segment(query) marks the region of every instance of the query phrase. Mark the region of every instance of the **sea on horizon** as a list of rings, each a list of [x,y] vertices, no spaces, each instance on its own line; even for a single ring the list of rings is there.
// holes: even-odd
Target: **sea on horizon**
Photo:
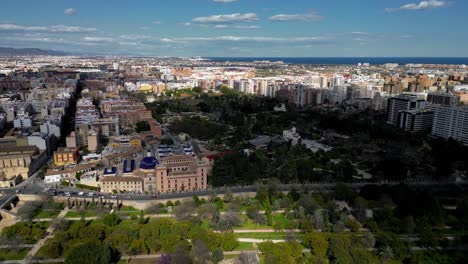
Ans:
[[[224,61],[239,62],[268,61],[274,62],[281,61],[287,64],[305,64],[328,65],[356,65],[359,63],[369,63],[372,65],[376,65],[390,63],[396,63],[400,65],[411,64],[440,64],[463,65],[468,65],[468,58],[462,57],[456,58],[458,57],[207,57],[208,60],[220,62]]]

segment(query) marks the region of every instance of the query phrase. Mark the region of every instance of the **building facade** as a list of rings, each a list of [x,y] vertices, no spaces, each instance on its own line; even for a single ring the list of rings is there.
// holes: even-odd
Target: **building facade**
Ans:
[[[452,138],[463,143],[463,144],[468,145],[468,106],[454,106],[450,107],[446,106],[434,106],[432,108],[434,112],[434,116],[432,128],[432,135],[444,138]]]
[[[61,147],[63,148],[59,148],[55,151],[53,156],[54,160],[54,165],[57,166],[65,166],[70,165],[77,164],[79,157],[79,149],[77,148],[67,148]]]

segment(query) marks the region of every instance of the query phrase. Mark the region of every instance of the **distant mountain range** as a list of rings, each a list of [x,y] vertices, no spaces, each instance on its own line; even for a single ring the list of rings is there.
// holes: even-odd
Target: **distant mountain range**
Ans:
[[[24,48],[20,49],[12,48],[0,47],[0,56],[15,56],[36,55],[45,55],[54,56],[67,55],[67,52],[49,50],[45,50],[34,48]]]

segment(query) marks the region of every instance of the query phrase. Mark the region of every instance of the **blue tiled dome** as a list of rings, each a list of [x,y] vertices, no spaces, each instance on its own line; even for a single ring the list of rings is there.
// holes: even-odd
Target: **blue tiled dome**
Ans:
[[[141,160],[139,168],[140,167],[142,169],[153,169],[159,164],[158,160],[154,157],[146,157]]]

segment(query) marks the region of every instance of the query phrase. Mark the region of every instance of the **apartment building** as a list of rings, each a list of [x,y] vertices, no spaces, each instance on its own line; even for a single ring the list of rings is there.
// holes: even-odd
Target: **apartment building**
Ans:
[[[62,147],[57,149],[57,151],[55,151],[53,156],[54,160],[54,165],[57,166],[65,166],[70,165],[77,164],[79,157],[79,148],[72,148]]]
[[[387,110],[387,122],[391,124],[398,125],[398,116],[400,111],[412,110],[413,109],[424,108],[426,103],[425,99],[420,98],[416,95],[412,94],[403,94],[396,97],[390,98],[388,99]]]
[[[140,193],[144,191],[143,186],[144,188],[144,179],[137,177],[127,177],[111,176],[107,176],[102,178],[99,182],[100,186],[100,191],[105,193],[122,192],[140,192]]]
[[[463,144],[468,145],[468,106],[439,106],[430,107],[434,110],[434,116],[432,128],[432,135],[445,138],[452,138],[463,143]]]
[[[434,114],[433,110],[427,109],[414,109],[410,110],[406,110],[398,112],[398,126],[402,129],[409,132],[413,132],[430,131],[432,127]]]

